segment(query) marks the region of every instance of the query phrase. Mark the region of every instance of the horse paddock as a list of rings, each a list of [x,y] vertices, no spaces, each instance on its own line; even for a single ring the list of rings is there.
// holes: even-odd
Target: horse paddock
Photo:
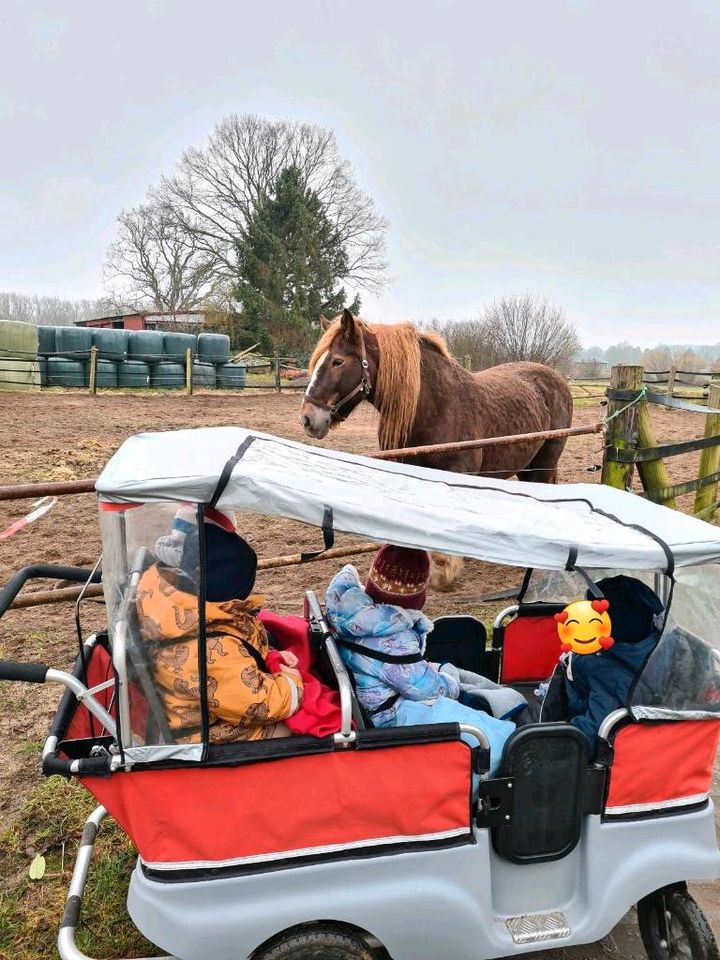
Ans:
[[[124,438],[142,431],[240,424],[307,443],[298,418],[301,399],[299,393],[198,393],[194,395],[47,393],[2,395],[2,484],[70,480],[95,476]],[[3,923],[2,895],[28,871],[27,850],[10,860],[6,838],[19,830],[28,798],[40,789],[37,748],[45,736],[58,697],[57,689],[7,684],[0,702],[0,931]],[[40,562],[93,566],[101,550],[93,495],[62,497],[49,513],[0,543],[0,583],[25,564]],[[1,622],[0,658],[42,660],[64,669],[72,663],[77,647],[70,603],[11,611]],[[505,602],[480,603],[479,596],[518,585],[521,571],[469,561],[451,593],[430,593],[428,613],[474,612],[487,622]],[[303,589],[314,588],[320,595],[340,560],[261,572],[257,589],[266,596],[268,606],[282,613],[300,612]],[[319,548],[319,532],[289,521],[249,516],[241,519],[240,528],[262,558]],[[571,437],[559,462],[559,482],[599,482],[602,435]],[[366,403],[318,445],[371,455],[376,448],[377,414]],[[630,960],[644,956],[634,924],[626,920],[599,946],[535,955],[568,960],[592,960],[610,955]],[[703,435],[704,417],[655,407],[651,414],[659,443],[670,443]],[[720,930],[720,891],[715,884],[694,889],[714,928]],[[697,476],[699,454],[687,454],[667,461],[672,483]],[[0,531],[31,510],[31,501],[0,503]],[[589,425],[602,418],[605,409],[595,400],[575,408],[573,425]],[[102,606],[89,600],[83,613],[86,632],[102,624]],[[694,495],[679,498],[679,507],[690,512]],[[51,954],[15,951],[12,955],[23,959]],[[363,554],[356,563],[363,574],[371,557]],[[339,535],[337,545],[347,545],[352,539]],[[75,851],[71,844],[66,858],[71,861]],[[716,778],[716,800],[720,795],[720,781]],[[47,588],[49,584],[34,584],[33,589]]]

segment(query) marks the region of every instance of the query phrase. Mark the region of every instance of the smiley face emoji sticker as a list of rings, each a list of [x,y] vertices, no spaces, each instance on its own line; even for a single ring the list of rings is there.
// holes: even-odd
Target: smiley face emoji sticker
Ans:
[[[613,647],[614,641],[611,636],[612,624],[608,613],[609,603],[606,599],[576,601],[570,604],[553,618],[557,621],[557,628],[563,652],[572,652],[578,654],[590,654]]]

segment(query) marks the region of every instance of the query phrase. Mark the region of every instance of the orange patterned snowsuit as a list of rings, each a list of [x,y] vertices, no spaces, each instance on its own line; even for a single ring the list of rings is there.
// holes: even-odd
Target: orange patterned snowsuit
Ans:
[[[244,600],[231,600],[219,603],[206,602],[207,692],[211,742],[228,742],[263,739],[273,735],[275,724],[291,716],[297,710],[299,695],[294,680],[282,674],[274,675],[262,671],[247,646],[252,647],[264,662],[269,647],[267,632],[256,614],[263,602],[261,597],[251,596]],[[169,726],[178,740],[198,740],[200,728],[200,692],[198,668],[198,598],[174,585],[175,571],[153,565],[143,575],[138,586],[137,605],[142,638],[149,644],[149,658],[154,678],[164,704]]]

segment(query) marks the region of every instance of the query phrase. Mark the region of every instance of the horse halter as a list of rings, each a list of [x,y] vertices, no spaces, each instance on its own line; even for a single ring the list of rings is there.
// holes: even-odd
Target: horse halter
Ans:
[[[344,415],[339,411],[360,393],[363,399],[367,399],[372,391],[372,386],[368,374],[369,366],[366,353],[365,342],[361,326],[358,324],[357,328],[360,340],[362,376],[358,384],[341,399],[332,404],[312,398],[309,388],[304,397],[310,403],[329,413],[332,420],[336,422],[344,422],[351,411]]]

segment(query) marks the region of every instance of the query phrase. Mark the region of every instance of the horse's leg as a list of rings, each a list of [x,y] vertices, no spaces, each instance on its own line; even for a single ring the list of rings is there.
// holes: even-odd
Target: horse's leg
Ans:
[[[430,585],[433,589],[444,592],[450,590],[462,570],[464,563],[463,559],[459,557],[442,554],[433,551],[430,555],[431,564],[430,573]]]
[[[557,483],[557,465],[568,438],[559,438],[545,441],[538,452],[526,467],[517,474],[518,479],[526,482],[549,483]]]

